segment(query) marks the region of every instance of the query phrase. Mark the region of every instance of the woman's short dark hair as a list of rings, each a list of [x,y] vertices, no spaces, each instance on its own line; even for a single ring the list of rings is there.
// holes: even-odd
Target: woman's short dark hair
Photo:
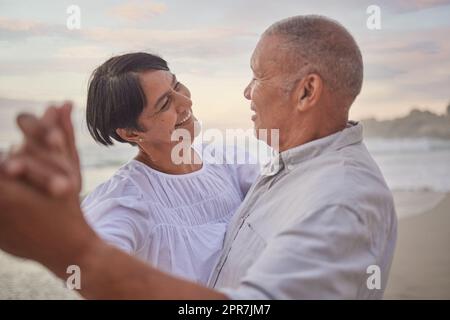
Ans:
[[[140,52],[116,56],[111,58],[95,69],[90,79],[88,88],[86,118],[88,129],[94,140],[104,145],[113,145],[113,139],[120,142],[128,142],[120,137],[115,130],[119,128],[125,128],[129,129],[142,130],[138,125],[137,120],[147,103],[145,94],[141,86],[138,75],[141,72],[152,70],[164,70],[169,71],[167,63],[164,59],[152,54]]]

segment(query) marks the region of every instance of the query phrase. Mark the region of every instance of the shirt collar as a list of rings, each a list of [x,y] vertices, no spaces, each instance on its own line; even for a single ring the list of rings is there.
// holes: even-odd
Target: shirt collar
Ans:
[[[340,131],[330,135],[287,150],[275,155],[267,164],[263,166],[262,173],[263,175],[270,176],[274,175],[284,168],[288,170],[307,160],[314,158],[326,152],[340,149],[346,146],[361,142],[363,138],[363,129],[361,124],[353,121],[349,121],[346,128]]]

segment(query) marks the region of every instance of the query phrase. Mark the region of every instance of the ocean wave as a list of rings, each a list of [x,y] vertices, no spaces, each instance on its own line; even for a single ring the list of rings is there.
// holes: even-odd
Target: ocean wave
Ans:
[[[450,151],[450,140],[437,139],[423,138],[391,139],[371,138],[369,139],[365,139],[365,143],[370,152],[374,154],[377,153],[387,154],[390,153],[412,153],[434,151]]]

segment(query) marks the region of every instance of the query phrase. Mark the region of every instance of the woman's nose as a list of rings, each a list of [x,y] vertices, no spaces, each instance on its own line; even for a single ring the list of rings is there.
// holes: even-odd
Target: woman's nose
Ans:
[[[177,105],[177,111],[181,113],[192,107],[192,100],[187,96],[177,92],[174,94],[176,95]]]

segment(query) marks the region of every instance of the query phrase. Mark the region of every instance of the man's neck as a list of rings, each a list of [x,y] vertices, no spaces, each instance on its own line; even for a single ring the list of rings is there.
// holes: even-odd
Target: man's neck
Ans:
[[[347,120],[334,123],[324,124],[323,123],[319,126],[315,125],[317,122],[311,123],[314,125],[308,125],[306,124],[298,126],[298,129],[290,131],[286,131],[284,135],[280,134],[280,141],[278,150],[280,153],[284,151],[288,150],[307,143],[316,140],[323,138],[345,129],[347,124]]]

